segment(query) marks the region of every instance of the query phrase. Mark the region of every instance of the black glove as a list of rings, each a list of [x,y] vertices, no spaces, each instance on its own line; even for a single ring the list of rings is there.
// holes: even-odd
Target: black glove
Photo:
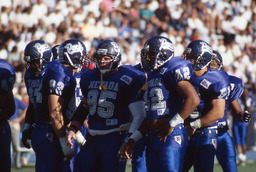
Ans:
[[[251,114],[246,110],[243,115],[242,117],[242,121],[248,123],[251,119]]]
[[[21,139],[24,146],[29,149],[31,148],[30,137],[31,139],[31,134],[33,130],[33,126],[27,123],[25,123],[22,133],[22,139]]]

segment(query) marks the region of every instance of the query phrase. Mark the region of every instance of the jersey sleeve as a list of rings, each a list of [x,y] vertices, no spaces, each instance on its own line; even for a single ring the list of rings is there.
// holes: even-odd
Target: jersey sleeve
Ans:
[[[54,94],[60,96],[62,96],[64,90],[65,84],[67,84],[69,82],[70,78],[64,74],[64,71],[62,67],[58,65],[48,65],[47,68],[44,79],[45,79],[45,82],[47,82],[49,94]]]
[[[185,60],[184,59],[183,63],[180,63],[173,68],[173,69],[166,72],[164,76],[165,83],[171,83],[171,85],[175,86],[181,81],[188,81],[192,78],[194,74],[192,64]]]
[[[231,93],[230,91],[229,101],[231,102],[237,99],[242,95],[243,91],[243,85],[242,80],[236,77],[231,76],[230,79]]]

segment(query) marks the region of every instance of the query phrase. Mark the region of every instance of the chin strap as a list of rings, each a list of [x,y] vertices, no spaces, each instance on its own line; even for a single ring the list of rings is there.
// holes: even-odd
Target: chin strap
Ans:
[[[103,83],[103,74],[101,72],[101,83],[99,87],[99,90],[103,90],[101,89],[106,90],[107,90],[107,88]]]
[[[145,73],[146,80],[145,83],[142,87],[143,92],[144,91],[148,89],[147,80],[148,80],[148,76],[146,72]]]

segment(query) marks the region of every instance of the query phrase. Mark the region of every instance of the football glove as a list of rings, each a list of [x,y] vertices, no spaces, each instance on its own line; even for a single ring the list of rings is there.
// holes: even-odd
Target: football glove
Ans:
[[[243,115],[242,117],[242,121],[248,123],[249,122],[251,118],[251,114],[246,110]]]

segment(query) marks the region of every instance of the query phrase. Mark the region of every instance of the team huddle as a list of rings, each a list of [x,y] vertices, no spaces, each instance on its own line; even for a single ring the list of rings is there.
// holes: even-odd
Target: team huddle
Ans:
[[[70,39],[51,48],[47,43],[41,40],[36,40],[28,43],[24,51],[24,59],[26,63],[25,82],[29,99],[29,103],[22,135],[22,141],[25,147],[34,149],[36,157],[35,172],[81,172],[85,171],[92,172],[102,171],[109,172],[125,172],[127,159],[132,160],[132,172],[163,171],[172,171],[187,172],[193,167],[195,172],[213,172],[215,155],[224,171],[237,171],[235,146],[229,132],[227,112],[231,108],[234,113],[234,118],[241,122],[249,122],[251,115],[247,112],[242,110],[237,100],[243,92],[243,85],[241,79],[227,74],[222,68],[222,56],[216,51],[212,50],[209,44],[201,40],[191,41],[187,46],[182,57],[174,56],[174,45],[168,38],[161,36],[153,36],[145,42],[144,46],[141,50],[141,63],[134,66],[128,65],[120,65],[122,54],[121,50],[117,42],[109,39],[99,42],[91,59],[88,57],[86,48],[82,41],[75,39]],[[10,171],[11,162],[10,151],[11,134],[8,120],[15,110],[12,89],[15,82],[15,69],[4,60],[0,60],[0,153],[0,171]],[[91,60],[96,64],[96,68],[89,68]]]

